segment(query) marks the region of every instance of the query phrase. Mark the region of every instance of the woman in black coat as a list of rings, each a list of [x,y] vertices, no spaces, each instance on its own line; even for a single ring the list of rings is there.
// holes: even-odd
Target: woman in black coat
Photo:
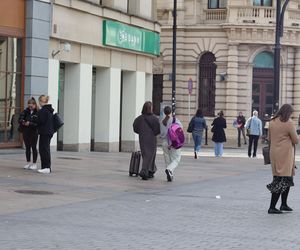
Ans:
[[[53,109],[51,104],[48,104],[49,98],[48,96],[43,95],[39,97],[39,103],[41,107],[41,108],[38,113],[38,132],[40,136],[39,143],[39,149],[41,161],[41,169],[37,171],[40,173],[49,174],[51,171],[51,160],[50,143],[54,133],[53,120],[53,115],[54,109]]]
[[[213,135],[212,139],[215,144],[215,156],[218,157],[222,157],[223,153],[223,143],[227,141],[226,140],[225,130],[227,126],[226,124],[226,120],[225,120],[223,111],[220,111],[217,118],[215,118],[212,124],[212,131]]]
[[[139,140],[141,152],[143,160],[142,164],[142,168],[139,174],[142,179],[146,180],[149,178],[153,178],[155,173],[157,169],[155,162],[157,147],[157,141],[156,136],[160,134],[160,124],[158,118],[153,115],[152,108],[152,102],[146,102],[143,107],[142,112],[140,116],[136,118],[133,124],[133,131],[139,135]]]
[[[24,167],[24,169],[36,170],[37,168],[37,163],[36,165],[38,153],[37,152],[37,142],[38,138],[37,123],[38,118],[37,113],[38,113],[36,100],[32,97],[32,98],[28,100],[28,105],[26,109],[20,114],[19,121],[19,131],[23,134],[23,138],[26,149],[26,157],[27,163]],[[32,165],[31,162],[31,149],[33,158]]]

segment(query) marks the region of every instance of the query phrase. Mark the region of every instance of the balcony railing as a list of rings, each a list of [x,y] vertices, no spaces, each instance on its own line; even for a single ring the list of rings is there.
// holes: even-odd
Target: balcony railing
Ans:
[[[223,22],[227,19],[227,9],[209,9],[205,10],[205,16],[207,21],[216,22],[224,21]]]
[[[229,23],[250,23],[265,24],[269,24],[273,22],[275,22],[276,16],[276,9],[272,7],[255,7],[253,6],[249,7],[245,7],[231,6],[230,9],[227,19]]]
[[[217,23],[252,24],[250,23],[261,25],[266,25],[275,24],[276,20],[276,8],[272,7],[242,6],[229,6],[228,9],[208,9],[204,11],[205,17],[205,21],[208,23]],[[290,9],[285,16],[285,25],[289,26],[300,27],[300,10],[294,9]]]

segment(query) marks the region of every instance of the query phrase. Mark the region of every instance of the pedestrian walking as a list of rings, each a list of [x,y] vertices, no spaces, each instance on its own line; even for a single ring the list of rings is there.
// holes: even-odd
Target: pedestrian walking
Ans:
[[[51,173],[51,160],[50,143],[54,133],[53,122],[53,115],[54,109],[53,109],[51,104],[48,104],[49,100],[49,96],[41,95],[39,98],[39,103],[41,107],[41,108],[38,112],[38,132],[40,136],[39,141],[39,148],[41,163],[41,169],[37,172],[47,174]]]
[[[160,128],[162,143],[162,146],[164,158],[166,166],[166,170],[165,170],[167,177],[167,179],[170,183],[173,179],[175,169],[178,167],[181,159],[181,149],[176,149],[172,147],[170,147],[170,141],[168,135],[168,131],[170,127],[173,123],[174,119],[171,114],[171,107],[167,106],[164,109],[165,118],[161,121]],[[182,125],[180,121],[176,118],[175,119],[175,123],[179,124],[182,129]]]
[[[142,114],[136,118],[133,124],[133,131],[139,135],[139,142],[143,161],[142,162],[142,168],[139,174],[142,179],[146,180],[149,178],[153,178],[155,173],[157,169],[155,162],[157,147],[157,140],[156,136],[160,134],[160,126],[159,119],[153,115],[153,109],[152,104],[149,100],[143,105]]]
[[[218,117],[214,119],[213,123],[211,124],[212,128],[211,131],[213,134],[212,141],[214,142],[215,146],[214,145],[215,151],[215,156],[218,157],[222,157],[223,153],[223,143],[226,142],[226,137],[225,130],[223,130],[227,128],[226,122],[226,118],[225,120],[223,111],[221,111],[218,113]]]
[[[24,169],[37,170],[37,160],[38,154],[37,150],[38,132],[37,127],[38,119],[38,115],[37,104],[35,98],[34,99],[33,97],[28,100],[27,104],[27,108],[20,114],[19,119],[19,130],[23,135],[23,140],[25,145],[26,151],[25,151],[27,163],[24,167]],[[31,161],[31,149],[32,151],[32,164]]]
[[[208,128],[207,127],[206,121],[203,115],[203,113],[201,109],[198,109],[195,115],[191,120],[189,123],[188,130],[189,133],[192,133],[193,140],[194,142],[194,158],[197,159],[198,157],[198,155],[201,149],[203,135],[203,131]]]
[[[260,119],[258,117],[258,113],[255,109],[255,111],[253,111],[253,116],[248,119],[245,126],[249,133],[247,133],[249,137],[248,154],[249,159],[252,155],[253,158],[256,158],[257,149],[259,137],[262,135],[262,123]],[[252,145],[254,145],[253,148],[253,155],[252,152]]]
[[[272,168],[273,182],[267,185],[268,190],[271,192],[271,200],[270,207],[268,211],[269,214],[279,214],[283,211],[293,211],[287,204],[287,200],[291,185],[294,186],[293,177],[295,174],[295,144],[298,144],[300,137],[296,134],[296,129],[291,118],[293,111],[294,111],[292,106],[288,104],[284,104],[270,121],[269,130],[270,156],[271,164]],[[280,210],[276,209],[276,205],[278,201],[281,195],[281,203]]]
[[[243,137],[245,146],[247,143],[245,131],[245,127],[246,121],[245,117],[242,112],[239,112],[239,114],[236,119],[237,128],[238,134],[238,147],[241,147],[241,134]]]

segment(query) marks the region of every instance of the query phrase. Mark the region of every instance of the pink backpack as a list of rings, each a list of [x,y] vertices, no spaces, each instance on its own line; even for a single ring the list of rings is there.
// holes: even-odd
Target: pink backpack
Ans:
[[[169,128],[168,130],[168,134],[169,144],[171,148],[177,149],[181,148],[184,144],[185,138],[183,130],[180,126],[180,125],[175,122],[175,117],[173,121],[173,122]]]

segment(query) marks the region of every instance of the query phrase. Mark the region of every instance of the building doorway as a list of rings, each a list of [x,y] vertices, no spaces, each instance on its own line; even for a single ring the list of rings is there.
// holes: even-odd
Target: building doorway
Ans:
[[[274,79],[274,73],[273,64],[274,60],[272,52],[262,52],[255,57],[254,64],[253,73],[252,96],[252,110],[257,110],[259,113],[259,117],[264,120],[266,117],[270,117],[272,115],[273,103]]]
[[[201,56],[199,64],[199,87],[198,104],[198,108],[202,109],[204,115],[214,117],[215,113],[215,101],[216,79],[216,69],[217,67],[215,63],[216,59],[215,55],[211,52],[207,52]]]
[[[152,97],[153,109],[153,113],[158,116],[160,115],[160,107],[161,103],[163,100],[163,74],[154,74],[153,77],[153,88]]]
[[[18,131],[18,122],[19,116],[22,111],[21,105],[22,91],[22,47],[23,47],[21,38],[14,38],[10,37],[0,36],[0,148],[5,147],[10,147],[21,146],[20,135]]]

